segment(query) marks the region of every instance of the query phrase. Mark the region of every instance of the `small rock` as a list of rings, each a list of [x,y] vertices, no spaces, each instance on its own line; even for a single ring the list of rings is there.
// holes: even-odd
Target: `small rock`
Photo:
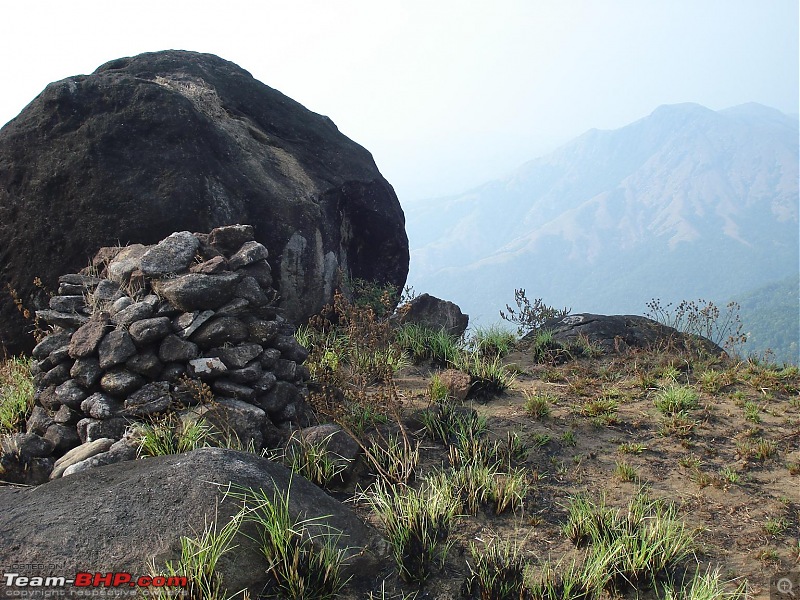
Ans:
[[[158,378],[159,380],[174,383],[180,379],[186,373],[186,368],[184,364],[180,363],[170,363],[165,366]]]
[[[270,302],[267,296],[253,277],[245,276],[236,287],[235,292],[236,298],[240,298],[245,300],[251,305],[255,307],[264,306]]]
[[[469,393],[471,385],[471,379],[469,375],[460,371],[453,369],[448,369],[439,373],[439,379],[447,389],[449,398],[459,403],[464,401]]]
[[[49,412],[43,406],[34,406],[26,422],[26,432],[35,433],[39,435],[44,436],[49,427],[55,423]]]
[[[126,429],[128,422],[126,418],[116,417],[106,419],[98,419],[88,418],[80,420],[76,427],[79,437],[83,443],[105,437],[116,440],[122,438]]]
[[[176,362],[187,362],[197,357],[199,353],[198,345],[190,341],[183,340],[173,334],[169,334],[161,343],[159,347],[159,358],[163,363]]]
[[[276,376],[271,372],[267,371],[262,373],[261,377],[257,380],[251,383],[250,386],[255,390],[258,395],[268,393],[275,385],[277,380]]]
[[[87,396],[87,392],[81,387],[79,382],[76,378],[72,378],[57,386],[54,391],[54,398],[59,404],[77,411],[80,407],[82,402]]]
[[[98,312],[93,315],[87,323],[83,325],[73,334],[68,347],[69,355],[73,358],[85,358],[95,353],[107,331],[109,322],[109,314],[104,312]]]
[[[113,302],[109,310],[110,315],[115,315],[125,309],[134,304],[134,299],[128,296],[124,296],[119,298]]]
[[[108,419],[120,413],[122,408],[122,402],[102,393],[98,392],[86,398],[81,404],[80,408],[83,413],[94,419]]]
[[[50,325],[61,327],[67,329],[77,329],[88,321],[88,317],[75,313],[62,312],[51,310],[36,310],[36,317],[44,321]]]
[[[51,455],[54,448],[52,442],[38,435],[29,432],[27,433],[18,433],[6,436],[0,439],[0,449],[4,453],[16,453],[25,456],[35,458],[43,458]]]
[[[120,327],[128,327],[134,322],[149,318],[152,314],[153,308],[148,302],[136,302],[125,308],[111,318],[112,323]]]
[[[86,306],[85,298],[81,295],[58,295],[56,296],[52,296],[49,301],[49,308],[59,312],[81,312]]]
[[[290,404],[302,400],[300,393],[294,384],[283,381],[277,381],[272,390],[258,397],[257,404],[260,407],[270,416],[277,416]]]
[[[171,330],[171,321],[167,316],[161,316],[163,317],[145,318],[132,323],[128,330],[134,343],[140,347],[161,340],[169,334]]]
[[[224,363],[218,357],[202,357],[189,361],[187,371],[190,376],[195,376],[207,379],[218,377],[226,373],[228,370]]]
[[[50,411],[58,410],[60,403],[54,392],[58,387],[54,385],[49,385],[46,387],[37,387],[34,393],[34,399],[35,403]]]
[[[223,379],[219,379],[214,381],[211,385],[215,393],[221,396],[226,397],[247,400],[251,400],[255,399],[256,394],[255,390],[251,387],[235,383],[231,381]]]
[[[304,362],[308,356],[308,350],[299,343],[293,336],[282,335],[278,335],[271,341],[271,346],[279,350],[284,358],[300,363]]]
[[[82,388],[88,390],[98,382],[102,374],[98,358],[89,357],[87,358],[81,358],[77,359],[71,368],[70,375]]]
[[[155,353],[149,351],[144,353],[135,355],[125,363],[125,367],[129,370],[150,379],[156,379],[161,372],[164,366]]]
[[[259,380],[262,374],[262,367],[258,361],[254,360],[243,368],[231,370],[228,374],[229,379],[235,383],[248,384]]]
[[[144,379],[139,375],[123,369],[107,371],[101,378],[100,385],[103,391],[113,396],[120,397],[128,396],[143,386],[145,383]]]
[[[157,293],[168,300],[175,306],[185,311],[215,309],[223,305],[233,297],[235,288],[241,276],[231,271],[217,274],[209,275],[198,273],[189,273],[169,279],[154,281],[153,284]]]
[[[97,277],[79,274],[63,274],[58,279],[58,283],[62,284],[79,286],[85,289],[93,289],[100,283],[101,279]]]
[[[194,273],[213,274],[224,272],[228,269],[227,262],[223,256],[215,256],[201,263],[190,266],[190,272]]]
[[[108,280],[122,285],[126,285],[130,282],[131,275],[135,270],[140,268],[140,262],[142,257],[150,248],[140,244],[133,244],[122,249],[109,263],[107,267]]]
[[[292,361],[284,359],[278,359],[272,369],[274,374],[278,380],[293,382],[298,379],[297,368],[297,364]]]
[[[243,313],[250,306],[250,302],[241,297],[236,297],[215,311],[218,316],[235,316]]]
[[[191,263],[199,247],[200,243],[198,239],[188,231],[174,232],[169,236],[154,246],[150,247],[141,257],[139,267],[147,277],[159,277],[166,274],[175,273],[187,269]]]
[[[240,446],[245,449],[249,447],[256,451],[261,450],[263,443],[263,435],[262,431],[267,421],[266,413],[258,407],[239,400],[228,398],[221,398],[216,403],[192,407],[180,416],[183,423],[196,421],[202,418],[209,423],[226,438],[230,438]]]
[[[268,348],[263,351],[259,358],[262,366],[265,370],[272,369],[276,363],[277,360],[280,359],[281,355],[280,351],[276,349],[272,348]]]
[[[70,371],[72,364],[68,362],[64,362],[59,364],[46,373],[40,378],[40,386],[60,385],[69,379],[70,375]]]
[[[107,333],[98,346],[99,364],[101,369],[106,370],[116,365],[123,363],[131,357],[136,354],[136,348],[128,332],[123,329],[119,329]]]
[[[59,333],[49,335],[36,345],[31,353],[32,357],[38,360],[43,360],[55,349],[69,343],[70,341],[70,333]]]
[[[267,248],[260,243],[255,241],[248,241],[243,244],[234,255],[231,256],[228,262],[230,270],[236,270],[242,267],[267,259],[269,255]]]
[[[108,451],[114,443],[115,439],[105,438],[101,438],[88,442],[74,448],[56,461],[49,479],[55,479],[62,476],[65,470],[71,466],[98,454]]]
[[[125,400],[125,408],[127,413],[136,416],[143,416],[164,411],[170,404],[171,399],[170,396],[169,384],[165,381],[158,381],[146,385]]]
[[[229,255],[239,249],[246,242],[254,240],[254,228],[250,225],[242,225],[238,224],[215,228],[210,231],[208,238],[208,243],[224,254]]]
[[[53,416],[55,423],[63,425],[76,425],[79,420],[85,416],[80,412],[65,405],[62,405],[59,409]]]
[[[257,344],[242,344],[237,346],[228,348],[219,348],[214,351],[228,368],[235,369],[242,368],[262,354],[263,348]]]
[[[108,279],[102,279],[93,292],[91,300],[94,305],[102,307],[111,305],[120,298],[126,295],[117,283]]]
[[[236,344],[247,339],[248,335],[248,328],[239,320],[234,317],[219,317],[205,323],[189,338],[203,348],[209,348],[226,344]]]
[[[273,283],[273,279],[270,267],[266,260],[258,261],[242,268],[238,271],[247,276],[252,276],[263,290],[271,290]]]
[[[45,439],[49,440],[54,446],[54,455],[58,456],[81,444],[80,439],[76,430],[75,424],[68,424],[53,423],[47,430],[44,435]]]
[[[178,336],[182,338],[189,338],[197,329],[215,315],[214,311],[208,310],[200,312],[184,313],[173,320],[172,325]]]

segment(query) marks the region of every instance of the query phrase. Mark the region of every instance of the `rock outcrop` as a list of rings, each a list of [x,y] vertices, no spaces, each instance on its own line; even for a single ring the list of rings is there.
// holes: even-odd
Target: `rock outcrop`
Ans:
[[[108,439],[101,452],[87,455],[81,469],[136,457],[125,444],[113,447],[136,422],[147,422],[173,413],[185,423],[202,419],[216,428],[218,433],[256,451],[281,441],[280,427],[306,426],[315,420],[306,402],[308,371],[303,364],[309,353],[294,338],[295,327],[276,314],[266,247],[253,240],[253,228],[245,224],[213,229],[210,234],[174,233],[154,245],[101,249],[86,271],[59,277],[59,294],[50,298],[50,308],[36,312],[38,317],[52,326],[52,332],[33,349],[35,404],[24,433],[11,436],[0,453],[0,478],[32,484],[46,482],[48,472],[69,474],[78,468],[71,463],[60,470],[54,461],[77,446]]]
[[[462,313],[461,309],[454,303],[423,293],[410,301],[407,306],[404,306],[399,319],[399,323],[414,323],[436,331],[444,330],[450,335],[456,337],[462,336],[468,327],[469,316]]]
[[[81,571],[102,572],[129,572],[135,576],[152,574],[154,564],[158,575],[165,575],[164,562],[180,558],[180,536],[195,537],[215,520],[219,531],[242,505],[224,492],[252,489],[272,500],[274,493],[288,494],[290,515],[318,521],[318,533],[325,533],[323,525],[343,534],[336,542],[348,557],[348,573],[368,578],[385,558],[385,544],[373,528],[363,523],[353,512],[314,485],[280,465],[253,454],[208,447],[188,453],[116,464],[66,477],[35,488],[0,487],[0,540],[0,563],[17,566],[16,572],[26,577],[71,575]],[[255,599],[268,583],[265,559],[251,537],[259,538],[252,524],[246,524],[232,542],[235,547],[218,562],[217,571],[230,595],[247,587]],[[69,586],[62,589],[69,598],[86,589]]]
[[[9,285],[28,309],[47,309],[48,296],[31,282],[38,276],[45,288],[56,289],[58,275],[83,268],[98,247],[118,244],[153,244],[175,231],[208,231],[215,227],[237,223],[253,223],[255,240],[267,249],[280,307],[291,322],[302,322],[331,300],[339,274],[403,288],[408,268],[408,246],[402,209],[390,184],[380,174],[369,152],[340,133],[329,118],[308,111],[300,104],[253,78],[245,69],[212,55],[181,51],[163,51],[110,61],[90,75],[78,75],[51,84],[0,132],[0,318],[0,345],[13,354],[32,349],[29,327],[6,292]],[[238,250],[235,239],[212,240],[229,251]],[[145,261],[143,274],[156,276]],[[202,283],[192,292],[203,295]]]
[[[666,347],[670,345],[699,348],[712,355],[724,355],[724,350],[708,339],[689,335],[645,317],[634,315],[601,315],[582,313],[549,320],[540,329],[552,331],[554,341],[567,345],[574,343],[578,338],[583,337],[607,353],[624,351],[630,348],[641,348],[648,349],[656,347],[660,344]]]

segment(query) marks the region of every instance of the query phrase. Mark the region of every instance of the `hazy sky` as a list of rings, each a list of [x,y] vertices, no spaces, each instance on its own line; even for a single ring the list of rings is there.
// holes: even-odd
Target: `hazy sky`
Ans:
[[[591,128],[615,128],[642,117],[663,103],[698,102],[716,110],[753,100],[795,114],[798,110],[798,0],[497,0],[493,1],[375,0],[142,1],[130,2],[4,0],[0,6],[3,33],[0,37],[0,125],[11,119],[51,81],[90,72],[109,59],[172,47],[214,53],[247,69],[258,79],[333,120],[342,132],[369,149],[404,203],[435,195],[458,192],[503,173]]]

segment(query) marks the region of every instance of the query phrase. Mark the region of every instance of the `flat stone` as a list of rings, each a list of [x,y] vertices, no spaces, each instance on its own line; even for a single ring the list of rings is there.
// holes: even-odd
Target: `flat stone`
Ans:
[[[262,260],[251,264],[241,268],[239,272],[245,275],[254,277],[263,290],[271,290],[273,283],[271,268],[266,260]]]
[[[247,324],[248,332],[248,341],[262,345],[262,346],[269,345],[279,332],[280,326],[276,321],[259,320],[255,320]]]
[[[45,359],[53,350],[70,342],[70,333],[55,333],[47,336],[35,346],[31,354],[34,359],[41,360]]]
[[[136,449],[131,446],[124,440],[118,440],[105,452],[100,453],[73,464],[66,468],[61,477],[67,477],[100,466],[108,465],[133,460],[136,458]]]
[[[102,374],[98,359],[94,357],[88,357],[86,358],[78,358],[70,369],[70,376],[83,388],[88,390],[94,386],[99,380]]]
[[[145,384],[145,380],[138,374],[122,369],[107,371],[101,378],[100,383],[101,389],[110,395],[117,397],[122,397],[127,396],[140,388]]]
[[[250,302],[241,297],[236,297],[215,311],[218,316],[234,316],[239,315],[246,311],[250,306]]]
[[[115,440],[110,438],[101,438],[93,441],[82,444],[72,449],[56,461],[50,476],[50,480],[59,478],[68,467],[100,453],[105,452],[114,444]]]
[[[92,303],[97,306],[103,307],[112,305],[116,301],[126,295],[117,283],[107,279],[103,279],[96,287],[92,295]]]
[[[172,322],[172,327],[180,338],[189,338],[197,329],[214,316],[215,312],[210,309],[205,311],[197,311],[190,313],[184,313],[175,318]]]
[[[213,391],[220,396],[245,400],[253,400],[256,396],[255,390],[251,387],[235,383],[231,381],[223,379],[218,379],[211,384]]]
[[[174,334],[169,334],[161,343],[159,347],[159,358],[163,363],[176,362],[187,362],[197,357],[199,353],[198,345],[190,341],[183,340]]]
[[[190,376],[195,376],[207,379],[218,377],[224,375],[228,370],[223,361],[216,357],[202,357],[188,361],[188,372]]]
[[[134,299],[129,296],[124,296],[119,298],[113,302],[109,310],[109,312],[112,316],[117,314],[123,310],[134,304]]]
[[[88,293],[88,289],[81,285],[76,285],[64,283],[60,283],[58,287],[57,292],[59,296],[68,296],[81,295]]]
[[[246,241],[230,258],[228,262],[230,270],[235,270],[254,263],[258,261],[266,260],[269,255],[267,248],[257,241]]]
[[[247,339],[248,335],[248,328],[236,317],[218,317],[203,324],[190,338],[195,343],[204,348],[210,348],[227,344],[236,344]]]
[[[69,355],[73,358],[82,358],[90,356],[96,352],[103,338],[108,330],[109,318],[109,314],[104,312],[99,312],[94,314],[88,322],[77,329],[70,340],[68,348]]]
[[[64,425],[76,425],[79,420],[85,416],[82,413],[63,404],[53,416],[53,419],[56,423]]]
[[[161,340],[171,332],[171,321],[167,316],[140,319],[130,325],[128,330],[134,343],[140,347]]]
[[[263,348],[257,344],[250,343],[248,344],[243,344],[233,347],[215,349],[215,353],[225,364],[228,368],[235,369],[242,368],[262,354]]]
[[[123,363],[136,353],[136,348],[128,332],[123,329],[119,329],[108,332],[98,346],[99,364],[101,369],[106,370],[112,367]]]
[[[76,329],[88,321],[88,317],[80,314],[50,310],[36,310],[36,317],[44,321],[50,325],[61,327],[68,329]]]
[[[63,362],[55,366],[41,377],[40,382],[41,386],[59,385],[70,379],[70,371],[72,364],[67,362]]]
[[[190,272],[194,273],[213,274],[224,272],[228,269],[227,262],[223,256],[215,256],[203,262],[190,266]]]
[[[234,295],[235,286],[240,279],[240,275],[230,272],[209,275],[200,273],[189,273],[172,278],[153,282],[156,292],[175,306],[185,311],[215,309],[227,303]]]
[[[63,312],[79,312],[86,308],[86,302],[84,296],[80,295],[57,295],[51,297],[49,301],[49,308],[56,311]]]
[[[83,413],[94,419],[108,419],[119,414],[122,408],[122,402],[102,393],[98,392],[86,398],[81,404],[80,408]]]
[[[147,277],[158,277],[187,269],[191,263],[199,247],[199,240],[188,231],[174,232],[163,240],[148,249],[141,257],[139,267]]]
[[[80,286],[86,288],[92,289],[100,283],[101,279],[97,277],[79,274],[65,274],[58,277],[58,284],[63,284]]]

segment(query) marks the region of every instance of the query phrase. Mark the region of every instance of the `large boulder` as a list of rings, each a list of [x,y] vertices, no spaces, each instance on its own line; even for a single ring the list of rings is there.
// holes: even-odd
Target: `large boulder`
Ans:
[[[340,133],[329,118],[315,113],[253,78],[247,71],[216,56],[183,51],[165,51],[112,60],[89,75],[78,75],[51,84],[0,132],[0,332],[0,345],[12,353],[31,349],[30,328],[5,290],[9,285],[27,309],[48,309],[47,293],[31,281],[39,276],[44,288],[55,290],[59,274],[84,268],[98,247],[129,243],[154,244],[175,231],[208,231],[223,224],[252,223],[256,240],[267,248],[272,275],[286,318],[300,323],[330,301],[340,274],[403,288],[408,268],[408,246],[402,209],[390,184],[381,176],[369,152]],[[178,267],[192,249],[175,241],[175,246],[158,250],[173,257]]]
[[[181,536],[194,537],[216,518],[218,532],[241,505],[225,494],[225,490],[255,489],[271,499],[275,491],[289,494],[290,514],[318,520],[343,534],[337,543],[348,554],[348,572],[365,576],[375,571],[384,557],[385,546],[375,529],[363,523],[352,511],[303,478],[280,465],[253,454],[208,448],[187,453],[120,463],[82,471],[34,488],[0,487],[0,540],[0,563],[19,566],[20,577],[71,575],[78,572],[129,572],[135,576],[151,574],[153,561],[159,574],[166,574],[163,562],[179,558]],[[249,536],[259,537],[249,525],[232,542],[237,547],[221,558],[217,570],[230,594],[247,587],[255,599],[267,583],[266,562]],[[68,597],[77,596],[83,589],[69,586],[62,589]]]
[[[460,337],[466,331],[469,321],[469,316],[463,313],[459,307],[452,302],[423,293],[410,301],[400,312],[399,322],[417,324],[433,330],[444,330],[453,337]]]

